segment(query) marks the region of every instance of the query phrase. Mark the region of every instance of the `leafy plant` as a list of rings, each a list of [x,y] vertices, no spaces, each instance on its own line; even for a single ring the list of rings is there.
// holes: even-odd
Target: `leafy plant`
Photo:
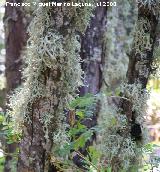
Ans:
[[[6,119],[3,113],[1,113],[0,116],[0,135],[6,139],[7,143],[7,144],[16,143],[20,141],[21,137],[20,133],[17,133],[14,131],[12,122],[6,122]]]

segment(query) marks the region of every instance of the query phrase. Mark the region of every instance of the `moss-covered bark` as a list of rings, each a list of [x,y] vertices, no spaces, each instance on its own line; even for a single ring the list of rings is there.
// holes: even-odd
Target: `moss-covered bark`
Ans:
[[[22,172],[40,172],[49,171],[50,167],[50,159],[55,156],[54,149],[56,146],[65,142],[65,135],[63,135],[66,126],[62,126],[62,121],[64,121],[63,109],[74,96],[77,89],[82,83],[81,79],[82,73],[80,65],[80,56],[79,58],[80,45],[79,38],[76,34],[76,32],[84,32],[89,21],[92,11],[91,7],[63,7],[40,7],[34,11],[35,16],[32,21],[29,28],[29,36],[28,45],[26,53],[26,66],[27,66],[23,72],[24,83],[21,88],[17,90],[10,100],[10,105],[12,110],[8,113],[14,117],[15,130],[22,130],[22,139],[20,145],[20,151],[17,171]],[[60,132],[61,136],[56,137]]]
[[[157,32],[158,19],[156,15],[148,6],[143,6],[143,4],[139,3],[138,18],[135,31],[133,43],[132,50],[129,56],[129,63],[127,75],[128,81],[129,84],[138,83],[142,85],[142,88],[146,88],[147,83],[149,76],[152,71],[153,54]]]
[[[129,62],[127,74],[127,83],[124,87],[122,92],[123,96],[129,100],[122,98],[118,106],[122,109],[122,113],[126,115],[128,123],[128,128],[126,128],[126,132],[123,133],[123,138],[126,138],[126,134],[131,137],[132,141],[136,143],[136,148],[140,147],[139,143],[141,142],[142,146],[144,142],[145,136],[144,128],[145,124],[144,120],[145,118],[145,106],[147,99],[147,95],[146,86],[150,75],[152,71],[153,55],[157,33],[158,19],[158,15],[155,14],[152,8],[151,10],[148,5],[144,5],[140,3],[138,5],[138,18],[136,24],[135,32],[133,40],[132,48],[131,52],[129,56]],[[119,159],[115,157],[112,160],[112,166],[114,171],[118,171],[117,168],[117,163],[119,163]],[[138,156],[132,157],[131,159],[132,165],[130,166],[138,165],[139,161]],[[123,145],[123,140],[122,143]]]
[[[154,60],[153,56],[153,52],[155,45],[155,40],[157,36],[157,27],[159,14],[157,12],[157,8],[160,4],[156,1],[157,2],[156,7],[154,2],[146,1],[146,4],[140,2],[139,0],[138,7],[138,17],[136,23],[135,31],[131,48],[131,52],[132,53],[128,54],[129,58],[128,72],[127,73],[126,82],[122,84],[119,92],[114,97],[114,95],[106,99],[105,94],[103,99],[102,107],[100,115],[99,124],[104,127],[100,136],[102,140],[102,144],[100,144],[100,149],[104,151],[104,159],[111,164],[112,171],[117,172],[122,169],[128,171],[134,170],[138,170],[141,160],[141,149],[145,141],[144,141],[146,136],[145,129],[145,114],[146,102],[148,95],[146,88],[147,82],[152,71],[152,64]]]

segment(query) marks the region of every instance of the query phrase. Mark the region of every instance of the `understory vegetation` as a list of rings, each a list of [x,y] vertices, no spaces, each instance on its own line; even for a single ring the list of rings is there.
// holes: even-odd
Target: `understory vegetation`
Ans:
[[[14,51],[8,53],[15,40],[10,35],[15,34],[10,31],[17,26],[15,23],[20,20],[27,25],[26,35],[26,42],[20,52],[19,57],[22,64],[19,71],[21,81],[16,88],[9,89],[9,72],[13,73],[14,64],[8,66],[2,60],[2,65],[6,67],[0,76],[0,171],[9,172],[101,172],[153,172],[160,169],[160,105],[159,101],[160,85],[160,70],[159,66],[160,62],[160,0],[137,0],[136,3],[131,0],[115,0],[117,7],[94,7],[80,6],[60,7],[36,6],[32,9],[27,7],[20,9],[17,7],[11,7],[15,16],[4,17],[5,36],[0,43],[0,48],[4,59],[3,51],[6,50],[6,56],[12,63]],[[84,0],[73,0],[74,3],[84,3]],[[102,1],[87,0],[87,2],[94,3]],[[9,7],[5,6],[6,14],[10,11]],[[13,40],[11,45],[7,40]],[[13,51],[18,48],[14,46]],[[4,47],[4,38],[6,42]],[[8,148],[14,148],[12,151]],[[41,2],[49,2],[45,0]],[[20,19],[17,19],[19,14]]]

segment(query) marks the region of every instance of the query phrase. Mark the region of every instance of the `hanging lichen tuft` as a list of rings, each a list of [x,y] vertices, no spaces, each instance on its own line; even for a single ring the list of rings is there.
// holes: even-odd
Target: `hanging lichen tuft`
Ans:
[[[145,1],[147,3],[138,2],[138,16],[133,37],[130,53],[128,53],[129,58],[129,62],[126,80],[117,91],[115,95],[111,94],[108,98],[104,92],[101,99],[102,105],[98,123],[100,127],[99,144],[99,150],[101,150],[103,155],[102,159],[104,164],[110,164],[113,172],[117,172],[121,170],[128,171],[138,171],[141,164],[143,146],[146,142],[147,137],[145,124],[146,110],[146,102],[148,98],[149,94],[146,88],[147,83],[151,73],[152,73],[154,61],[154,57],[157,52],[153,53],[154,49],[159,50],[156,46],[156,38],[159,34],[158,27],[158,18],[159,16],[156,9],[160,7],[159,1]],[[119,49],[123,51],[124,46]],[[157,6],[155,8],[155,2]]]
[[[67,141],[65,134],[65,118],[63,111],[69,102],[76,96],[75,92],[82,83],[82,72],[80,64],[80,55],[79,57],[80,45],[79,38],[76,34],[77,31],[83,33],[89,21],[92,11],[92,7],[38,7],[34,12],[34,17],[28,29],[30,38],[29,37],[27,48],[25,55],[25,66],[23,73],[24,82],[20,88],[15,91],[10,100],[10,106],[11,110],[7,113],[13,117],[13,124],[17,132],[22,131],[22,140],[20,144],[20,154],[19,158],[18,171],[23,172],[23,169],[42,171],[48,170],[49,166],[48,160],[51,155],[51,149],[57,144],[62,144]],[[61,133],[60,137],[56,136]]]

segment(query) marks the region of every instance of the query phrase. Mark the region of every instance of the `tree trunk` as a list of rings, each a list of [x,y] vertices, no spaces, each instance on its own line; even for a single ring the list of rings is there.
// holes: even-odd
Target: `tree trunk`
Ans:
[[[151,9],[149,4],[138,4],[138,18],[136,22],[136,26],[134,35],[132,43],[131,52],[128,56],[129,56],[129,62],[126,80],[120,88],[120,92],[115,95],[108,96],[104,95],[101,100],[102,105],[100,115],[98,122],[100,127],[103,127],[102,132],[100,132],[99,139],[101,150],[104,156],[104,161],[106,166],[110,164],[113,172],[117,172],[122,170],[127,171],[132,171],[133,169],[137,172],[140,162],[140,158],[137,152],[137,148],[139,149],[143,147],[143,145],[145,138],[144,130],[145,126],[144,124],[145,108],[146,103],[148,94],[146,88],[147,82],[152,71],[153,55],[153,51],[155,47],[155,41],[157,34],[158,13],[156,9],[159,4],[158,3]],[[115,70],[110,73],[114,75]]]
[[[82,9],[78,7],[73,7],[42,7],[37,10],[29,28],[30,32],[29,47],[27,51],[27,67],[24,72],[25,82],[21,91],[17,95],[22,95],[19,97],[20,103],[20,107],[19,105],[13,105],[13,109],[12,113],[17,115],[16,120],[21,119],[17,116],[21,116],[22,121],[18,122],[23,126],[23,134],[20,146],[20,151],[17,172],[48,172],[50,169],[50,159],[55,158],[54,150],[55,146],[63,143],[65,139],[58,136],[58,143],[54,140],[54,136],[57,132],[65,130],[65,126],[62,126],[62,121],[64,120],[63,111],[64,108],[70,100],[71,96],[73,98],[77,89],[81,84],[81,76],[82,72],[80,66],[79,48],[80,44],[77,39],[76,32],[84,32],[89,20],[89,16],[91,15],[92,7],[85,7]],[[16,106],[19,106],[20,111],[14,111]],[[54,167],[51,171],[57,171]],[[24,113],[24,118],[20,115]]]
[[[134,36],[133,45],[132,50],[129,56],[129,63],[127,75],[128,80],[128,84],[131,84],[138,83],[142,85],[142,89],[146,88],[146,87],[150,74],[152,71],[153,54],[157,34],[158,16],[155,15],[153,11],[149,9],[149,6],[143,6],[145,5],[139,3],[138,18],[135,35]]]
[[[9,5],[8,4],[5,8],[4,24],[5,28],[5,37],[6,57],[6,64],[5,62],[6,69],[5,73],[6,77],[6,82],[7,82],[6,86],[7,86],[6,90],[7,94],[10,94],[11,92],[12,91],[20,85],[21,81],[21,72],[20,72],[22,65],[22,60],[21,53],[24,49],[24,47],[26,44],[27,35],[26,32],[26,27],[27,23],[26,18],[24,13],[20,7],[13,7]],[[6,1],[8,2],[12,2],[12,0],[10,1]]]
[[[13,7],[9,5],[5,7],[4,25],[5,27],[5,41],[6,55],[5,64],[6,70],[5,68],[6,84],[6,103],[8,103],[8,98],[7,96],[16,88],[20,85],[21,81],[21,72],[22,62],[21,53],[24,49],[24,47],[26,44],[27,35],[26,32],[27,21],[24,12],[23,12],[21,7]],[[10,172],[11,170],[11,163],[12,159],[13,159],[11,155],[7,155],[6,157],[4,171],[6,172]],[[15,152],[16,148],[16,143],[12,143],[14,144],[6,144],[6,153],[11,154]],[[11,0],[9,1],[6,2],[14,2]],[[20,1],[13,1],[16,2],[22,2]]]
[[[107,29],[106,33],[103,38],[105,42],[104,48],[105,60],[104,58],[105,63],[103,65],[103,75],[105,82],[103,85],[102,90],[115,92],[115,90],[119,87],[122,82],[123,84],[126,75],[128,63],[128,58],[127,53],[129,50],[133,37],[132,32],[133,34],[134,27],[137,17],[137,7],[135,2],[124,0],[116,0],[114,1],[118,3],[116,7],[112,7],[108,9],[107,20]]]
[[[85,86],[80,88],[80,95],[85,95],[86,93],[90,93],[95,94],[99,93],[102,83],[102,74],[101,67],[104,60],[103,48],[104,46],[104,40],[103,40],[106,29],[107,7],[97,7],[94,12],[94,16],[91,20],[90,24],[87,29],[84,36],[82,36],[81,49],[81,57],[83,61],[82,66],[82,68],[84,72],[84,82]],[[106,1],[101,1],[101,0],[98,2],[108,2]]]
[[[138,148],[140,141],[142,145],[144,137],[143,134],[144,123],[143,119],[145,115],[145,111],[144,107],[147,100],[146,98],[147,94],[146,87],[149,77],[152,71],[152,65],[154,58],[153,53],[155,46],[156,39],[158,32],[157,34],[158,19],[158,15],[154,11],[150,9],[148,5],[140,4],[139,2],[138,7],[138,19],[137,19],[135,32],[132,46],[132,50],[129,56],[129,62],[127,74],[127,83],[125,88],[122,94],[125,97],[121,97],[118,106],[126,116],[128,120],[128,126],[123,134],[123,140],[121,144],[123,145],[124,141],[127,136],[130,136],[132,140],[136,142]],[[118,172],[120,164],[118,156],[113,158],[111,163],[113,171]],[[139,163],[137,157],[131,159],[133,166]],[[137,90],[133,95],[132,91],[136,89]],[[119,149],[119,153],[120,153],[123,148]],[[136,100],[135,96],[138,96],[138,99]],[[128,169],[131,170],[131,168]],[[123,168],[123,163],[122,166]]]
[[[103,51],[104,46],[104,42],[103,38],[106,31],[106,29],[107,7],[104,7],[100,6],[102,7],[97,7],[94,11],[94,17],[92,17],[89,25],[85,33],[82,37],[81,46],[81,59],[83,60],[82,67],[82,68],[84,72],[84,86],[81,86],[79,96],[83,96],[88,93],[95,95],[99,93],[102,85],[102,65],[104,61],[104,49]],[[94,111],[92,119],[85,119],[83,120],[83,124],[87,126],[89,128],[96,126],[97,122],[97,117],[99,110],[99,103],[97,103],[97,104]],[[93,136],[86,144],[86,146],[79,151],[84,155],[87,155],[87,147],[90,146],[95,138],[95,136]],[[76,155],[73,159],[76,165],[82,168],[83,167],[82,158],[78,155]],[[101,0],[97,2],[107,2],[107,0],[103,1]]]

